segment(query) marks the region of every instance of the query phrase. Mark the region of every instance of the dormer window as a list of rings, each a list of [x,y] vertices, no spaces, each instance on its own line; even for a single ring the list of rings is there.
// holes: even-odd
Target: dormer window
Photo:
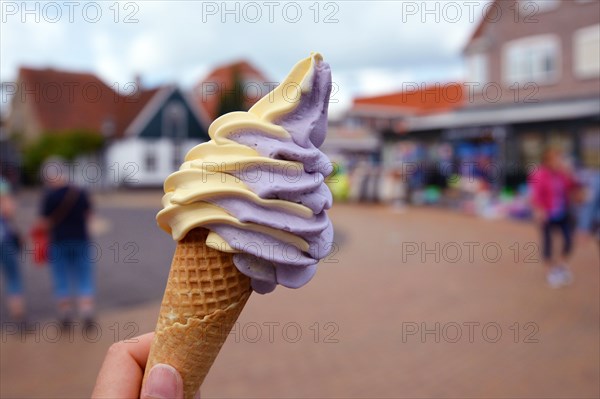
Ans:
[[[185,106],[179,101],[171,101],[164,107],[162,118],[162,137],[166,137],[176,139],[184,139],[187,135],[187,115]]]

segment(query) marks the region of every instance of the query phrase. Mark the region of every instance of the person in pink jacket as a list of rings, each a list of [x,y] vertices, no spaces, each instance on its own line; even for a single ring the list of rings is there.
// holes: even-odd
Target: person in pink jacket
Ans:
[[[570,211],[571,201],[577,189],[578,185],[566,166],[560,150],[556,148],[549,148],[544,151],[541,167],[530,176],[531,199],[535,220],[541,225],[542,237],[543,256],[547,271],[547,280],[550,287],[557,288],[572,283],[572,274],[567,265],[567,260],[573,249],[573,223]],[[556,230],[561,232],[563,240],[563,244],[560,256],[555,256],[552,243],[552,233]]]

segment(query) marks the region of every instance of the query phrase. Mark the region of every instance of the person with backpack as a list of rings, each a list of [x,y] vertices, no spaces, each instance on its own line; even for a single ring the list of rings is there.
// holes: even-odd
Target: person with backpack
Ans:
[[[46,188],[41,205],[40,215],[41,219],[39,223],[47,230],[49,238],[48,259],[51,269],[59,317],[64,326],[72,322],[76,303],[80,315],[86,325],[93,323],[94,311],[94,297],[95,291],[93,263],[90,254],[90,244],[88,230],[88,220],[92,211],[92,206],[88,194],[82,189],[70,183],[67,165],[64,161],[56,158],[46,161],[42,169],[42,175]]]

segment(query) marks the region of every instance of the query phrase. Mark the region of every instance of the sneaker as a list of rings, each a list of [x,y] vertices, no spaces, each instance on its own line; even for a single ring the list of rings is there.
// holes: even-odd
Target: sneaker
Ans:
[[[565,265],[564,265],[559,268],[559,271],[562,276],[563,281],[563,285],[568,285],[572,284],[574,279],[572,273],[569,268]]]
[[[553,268],[547,273],[546,278],[548,284],[551,288],[556,289],[562,287],[564,284],[564,277],[562,272],[557,268]]]

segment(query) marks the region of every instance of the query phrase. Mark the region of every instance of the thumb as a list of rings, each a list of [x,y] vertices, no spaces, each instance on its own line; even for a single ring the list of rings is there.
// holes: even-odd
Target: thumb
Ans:
[[[176,369],[169,365],[163,364],[156,364],[151,370],[142,389],[141,396],[142,399],[183,399],[183,382],[181,376]]]

